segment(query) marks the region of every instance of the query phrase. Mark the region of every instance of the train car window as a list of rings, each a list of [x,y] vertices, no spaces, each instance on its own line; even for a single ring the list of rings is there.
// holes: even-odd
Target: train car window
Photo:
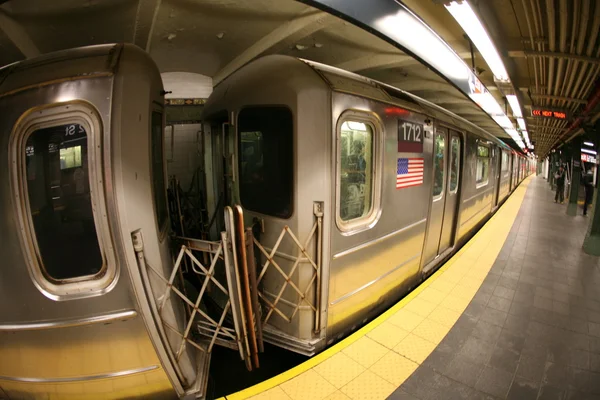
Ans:
[[[501,168],[504,177],[508,176],[509,172],[508,160],[509,160],[508,154],[504,151],[502,151],[502,164]]]
[[[453,136],[451,140],[450,173],[450,186],[449,188],[451,193],[456,193],[458,186],[459,173],[460,159],[460,142],[459,137]]]
[[[435,137],[433,157],[434,159],[434,175],[433,196],[441,198],[444,188],[444,181],[445,149],[445,136],[442,134],[436,134]]]
[[[152,141],[152,173],[154,197],[159,231],[162,231],[166,224],[168,217],[168,212],[166,198],[165,173],[164,166],[164,140],[162,120],[164,115],[161,112],[153,111],[151,119]]]
[[[489,168],[490,160],[489,158],[490,154],[490,150],[488,146],[478,144],[477,147],[476,183],[478,187],[484,186],[488,184]]]
[[[372,211],[373,189],[373,161],[374,129],[370,124],[359,121],[347,120],[342,123],[340,131],[340,184],[339,211],[341,220],[345,222],[365,217]]]
[[[103,261],[95,225],[91,197],[88,161],[88,140],[87,133],[83,127],[77,124],[50,127],[33,131],[27,139],[25,149],[26,182],[31,216],[39,253],[39,262],[47,279],[58,281],[69,280],[98,274],[103,268]]]
[[[293,167],[294,163],[293,142],[293,118],[292,113],[288,108],[280,106],[270,106],[266,107],[251,107],[243,109],[238,116],[239,187],[241,203],[246,209],[264,214],[281,218],[289,218],[293,211]]]

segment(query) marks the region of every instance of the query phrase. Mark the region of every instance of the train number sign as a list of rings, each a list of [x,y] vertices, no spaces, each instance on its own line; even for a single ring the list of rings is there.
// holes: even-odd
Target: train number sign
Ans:
[[[402,120],[398,120],[398,152],[417,153],[423,153],[423,147],[424,129],[423,124],[415,123]]]

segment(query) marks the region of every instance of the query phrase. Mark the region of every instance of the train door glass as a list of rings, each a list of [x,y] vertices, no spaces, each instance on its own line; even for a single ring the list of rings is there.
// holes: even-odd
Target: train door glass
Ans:
[[[460,170],[461,154],[461,145],[460,134],[450,130],[450,137],[448,177],[448,181],[444,205],[444,210],[442,227],[439,244],[438,255],[454,245],[454,237],[459,195]]]
[[[252,107],[243,109],[238,116],[239,187],[241,203],[246,209],[278,218],[289,218],[293,211],[293,117],[290,109],[286,107],[276,106]]]
[[[25,150],[26,180],[29,206],[35,233],[35,243],[41,268],[45,278],[51,281],[62,281],[97,275],[102,271],[104,263],[98,240],[94,219],[91,197],[88,161],[88,140],[86,131],[82,126],[75,124],[38,129],[27,138]]]
[[[422,260],[424,266],[428,264],[438,256],[438,252],[444,215],[445,199],[445,189],[450,186],[445,184],[448,166],[447,157],[448,150],[446,145],[448,134],[447,128],[438,127],[434,135],[432,156],[433,172],[432,204],[430,209],[427,233]]]
[[[494,182],[495,184],[493,196],[493,207],[497,207],[499,199],[499,194],[501,178],[501,174],[502,150],[494,145],[492,148],[492,157],[494,169],[493,174],[494,172]]]

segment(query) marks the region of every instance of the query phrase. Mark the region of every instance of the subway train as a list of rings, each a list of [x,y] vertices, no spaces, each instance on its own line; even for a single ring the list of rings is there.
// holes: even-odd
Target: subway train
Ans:
[[[533,169],[533,163],[484,130],[442,108],[399,89],[316,62],[276,55],[263,57],[244,66],[217,86],[204,106],[201,135],[202,188],[206,218],[198,238],[173,233],[172,222],[181,217],[179,200],[169,192],[164,153],[165,93],[158,68],[147,54],[133,45],[116,44],[71,49],[8,65],[0,70],[0,188],[0,258],[0,398],[202,398],[205,394],[213,346],[224,346],[236,351],[249,370],[257,368],[264,341],[306,355],[315,354],[364,324],[404,296],[462,246]]]

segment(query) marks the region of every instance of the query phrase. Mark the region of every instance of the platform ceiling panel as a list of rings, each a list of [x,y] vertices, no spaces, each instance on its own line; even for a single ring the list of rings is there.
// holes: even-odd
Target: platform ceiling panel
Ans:
[[[470,119],[499,137],[506,137],[505,131],[463,94],[433,71],[403,53],[399,48],[344,20],[294,0],[89,0],[78,2],[67,0],[0,0],[0,65],[60,49],[111,42],[132,42],[149,51],[163,72],[192,72],[208,76],[216,83],[254,58],[267,54],[283,54],[305,58],[343,68],[413,92]],[[569,129],[571,121],[540,120],[530,117],[531,106],[565,109],[573,116],[584,114],[583,124],[589,124],[600,117],[596,109],[586,111],[587,101],[595,92],[600,70],[599,56],[600,2],[592,0],[470,0],[471,5],[494,40],[523,108],[531,138],[536,144],[536,153],[541,155],[579,131]],[[504,104],[503,91],[499,90],[489,67],[476,49],[472,58],[469,41],[461,27],[445,8],[441,0],[402,0],[405,4],[451,46],[470,67],[473,61],[477,75],[500,104]]]
[[[41,2],[37,0],[20,0],[8,2],[1,7],[8,9],[12,19],[23,27],[25,31],[41,53],[45,53],[70,48],[96,44],[123,42],[132,42],[133,34],[138,1],[134,0],[97,0],[78,2],[63,0],[54,0],[50,2]]]

